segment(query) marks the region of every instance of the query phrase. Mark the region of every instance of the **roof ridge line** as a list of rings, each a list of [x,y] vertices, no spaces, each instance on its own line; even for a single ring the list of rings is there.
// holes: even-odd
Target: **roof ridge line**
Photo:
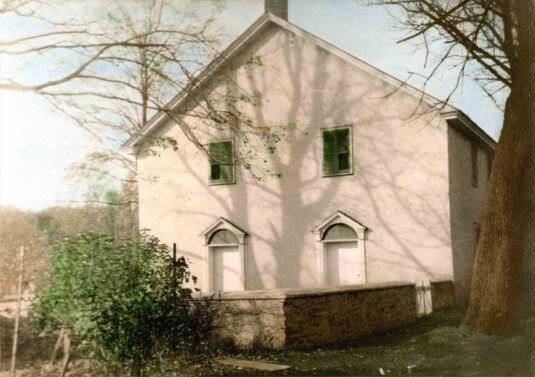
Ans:
[[[401,90],[410,95],[421,95],[424,102],[431,106],[444,103],[445,108],[439,113],[457,113],[469,119],[463,111],[452,105],[445,102],[386,72],[319,37],[286,20],[269,13],[264,13],[231,43],[215,58],[174,97],[160,110],[135,134],[130,137],[122,146],[123,148],[134,147],[156,128],[167,116],[166,110],[172,109],[191,94],[191,91],[196,89],[227,61],[262,28],[271,22],[288,31],[309,40],[318,47],[322,48],[350,64],[356,65],[360,68],[369,70],[387,83],[396,87],[396,91]],[[475,123],[471,121],[473,125],[491,139],[490,135]]]

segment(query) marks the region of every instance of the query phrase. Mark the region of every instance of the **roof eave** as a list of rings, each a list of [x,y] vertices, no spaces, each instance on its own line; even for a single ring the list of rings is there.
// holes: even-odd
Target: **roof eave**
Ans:
[[[492,138],[481,128],[463,112],[461,110],[453,108],[449,108],[441,112],[442,117],[448,122],[448,124],[471,136],[476,138],[483,143],[492,150],[496,150],[497,142]]]

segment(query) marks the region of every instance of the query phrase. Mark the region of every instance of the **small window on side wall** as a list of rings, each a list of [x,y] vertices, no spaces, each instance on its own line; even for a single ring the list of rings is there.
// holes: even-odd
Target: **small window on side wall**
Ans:
[[[323,176],[332,176],[352,174],[352,152],[351,127],[344,127],[342,128],[326,129],[322,131],[323,143],[323,163],[322,168],[323,172]]]
[[[234,175],[234,149],[232,141],[217,141],[209,143],[208,150],[210,158],[210,184],[216,185],[227,184],[231,184],[235,182]]]

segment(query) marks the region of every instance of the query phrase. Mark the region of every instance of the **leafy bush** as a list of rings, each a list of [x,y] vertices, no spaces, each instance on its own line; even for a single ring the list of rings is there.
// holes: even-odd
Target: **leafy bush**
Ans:
[[[186,287],[187,283],[195,281],[184,258],[173,261],[167,246],[154,237],[144,234],[120,242],[106,235],[94,233],[87,233],[55,243],[52,253],[52,281],[37,294],[34,311],[44,329],[54,329],[63,327],[67,330],[77,350],[104,362],[106,366],[130,365],[132,375],[140,375],[145,365],[158,356],[183,351],[190,345],[200,343],[208,330],[209,314],[203,304],[192,299],[192,289]]]

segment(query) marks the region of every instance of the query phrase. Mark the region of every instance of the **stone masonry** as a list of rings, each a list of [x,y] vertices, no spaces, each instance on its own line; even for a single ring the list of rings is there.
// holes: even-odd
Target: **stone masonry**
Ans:
[[[275,349],[334,343],[354,340],[365,335],[381,332],[416,320],[415,284],[407,282],[391,282],[378,284],[368,284],[328,288],[267,290],[224,293],[208,297],[215,310],[214,332],[219,342],[239,348],[264,348]]]

